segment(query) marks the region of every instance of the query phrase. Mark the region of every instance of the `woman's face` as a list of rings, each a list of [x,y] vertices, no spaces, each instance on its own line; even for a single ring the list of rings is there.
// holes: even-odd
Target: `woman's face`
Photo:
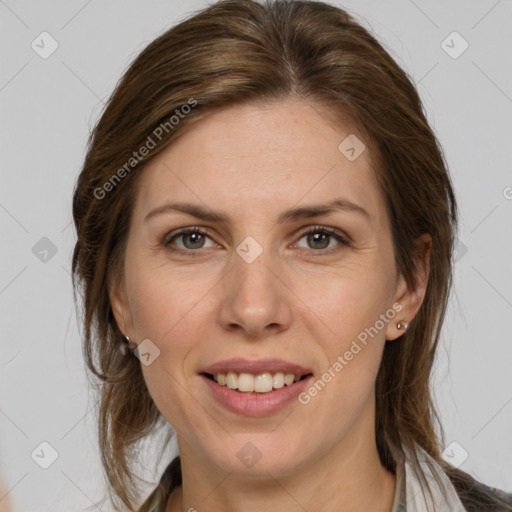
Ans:
[[[363,150],[353,135],[364,141],[351,127],[332,123],[319,107],[293,99],[272,106],[241,105],[219,111],[202,120],[152,160],[142,172],[126,249],[124,282],[110,292],[116,318],[123,332],[141,345],[141,364],[147,387],[160,412],[177,432],[181,453],[197,463],[223,471],[249,475],[287,475],[302,465],[343,454],[346,458],[374,442],[374,386],[385,343],[403,334],[395,325],[405,317],[410,322],[421,304],[422,293],[411,294],[396,272],[389,221],[367,149]],[[283,385],[286,373],[306,378]],[[202,233],[179,232],[196,227]],[[226,374],[227,384],[216,373]],[[205,374],[214,374],[218,383]]]

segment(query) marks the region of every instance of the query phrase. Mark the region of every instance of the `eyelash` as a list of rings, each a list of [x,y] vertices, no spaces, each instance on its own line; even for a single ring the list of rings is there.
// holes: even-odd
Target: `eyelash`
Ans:
[[[203,248],[195,249],[184,249],[171,247],[173,240],[182,236],[189,234],[198,233],[211,238],[209,230],[197,227],[192,227],[190,228],[184,228],[176,232],[172,232],[163,238],[162,245],[168,250],[175,253],[188,254],[201,251],[199,250]],[[325,234],[331,236],[343,246],[350,246],[350,241],[334,228],[323,226],[313,226],[299,234],[299,240],[309,234]],[[317,255],[322,255],[331,254],[341,249],[338,245],[329,249],[312,249],[298,248],[314,253],[320,253]]]

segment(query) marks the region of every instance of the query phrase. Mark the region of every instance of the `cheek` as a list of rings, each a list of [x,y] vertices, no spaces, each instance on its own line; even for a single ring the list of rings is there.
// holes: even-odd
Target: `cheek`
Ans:
[[[204,298],[215,283],[215,280],[205,276],[194,275],[169,266],[159,266],[141,265],[134,265],[128,283],[131,297],[130,306],[133,317],[134,326],[137,334],[140,339],[148,338],[164,348],[168,343],[173,343],[185,326],[191,328],[191,319],[196,323],[201,313]],[[187,344],[187,335],[179,342]]]
[[[205,410],[200,405],[200,397],[196,396],[188,388],[183,378],[176,369],[172,367],[170,360],[163,353],[151,366],[142,368],[143,375],[149,394],[164,420],[175,429],[177,433],[191,444],[197,444],[197,426],[205,425]],[[180,357],[176,353],[173,357]]]
[[[153,340],[159,351],[158,356],[150,365],[141,364],[142,372],[149,392],[156,406],[169,424],[186,437],[190,425],[200,424],[205,412],[198,407],[197,398],[193,396],[194,390],[189,387],[191,372],[191,357],[197,344],[198,335],[194,334],[194,324],[187,322],[187,317],[183,318],[180,308],[180,304],[176,304],[177,312],[171,315],[164,311],[157,311],[147,303],[142,306],[140,313],[140,326],[144,328],[144,332],[154,333],[146,337]]]
[[[159,352],[157,358],[148,366],[141,364],[143,375],[150,394],[159,410],[168,422],[178,430],[182,430],[184,418],[188,418],[189,423],[200,422],[204,412],[195,409],[195,401],[190,398],[190,392],[187,387],[187,380],[191,375],[191,355],[204,335],[204,328],[211,324],[211,317],[206,310],[208,303],[207,293],[217,281],[206,277],[192,276],[162,267],[156,268],[140,266],[127,271],[131,300],[130,305],[137,341],[148,339],[155,344]]]
[[[367,260],[364,265],[360,264],[343,267],[338,271],[320,272],[294,281],[294,292],[301,300],[305,308],[309,309],[310,314],[302,316],[308,323],[308,328],[320,334],[319,329],[323,328],[324,340],[329,340],[328,344],[340,349],[344,347],[347,341],[354,338],[365,329],[370,327],[392,306],[393,292],[393,268],[386,269],[383,264],[371,264]]]
[[[396,314],[392,307],[393,291],[393,268],[386,270],[383,264],[376,263],[324,277],[316,281],[316,285],[312,286],[310,281],[304,280],[304,285],[299,292],[308,299],[308,305],[316,314],[303,316],[308,329],[319,342],[323,356],[322,368],[325,378],[312,393],[319,393],[325,400],[343,404],[347,411],[356,409],[366,402],[373,394],[374,385],[386,340],[387,326],[394,321]]]

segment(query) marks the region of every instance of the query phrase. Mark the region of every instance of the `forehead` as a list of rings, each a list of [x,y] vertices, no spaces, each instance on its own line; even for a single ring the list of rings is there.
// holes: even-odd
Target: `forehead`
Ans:
[[[334,121],[325,108],[299,100],[289,100],[278,103],[237,105],[214,112],[195,124],[148,163],[141,178],[136,207],[141,216],[150,209],[172,199],[200,202],[213,209],[236,210],[239,215],[273,212],[278,214],[280,210],[301,203],[318,203],[341,197],[361,205],[375,218],[383,215],[384,204],[377,182],[367,143],[349,122]]]

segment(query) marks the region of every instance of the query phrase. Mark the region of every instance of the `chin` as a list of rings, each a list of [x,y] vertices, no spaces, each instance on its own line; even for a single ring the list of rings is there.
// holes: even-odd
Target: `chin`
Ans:
[[[285,451],[282,447],[287,445],[284,439],[269,440],[266,434],[256,435],[252,434],[230,438],[230,443],[225,449],[209,454],[210,461],[221,471],[245,478],[257,478],[268,479],[268,473],[275,477],[286,477],[305,462],[305,454],[292,449],[294,445],[290,445],[290,451]]]

